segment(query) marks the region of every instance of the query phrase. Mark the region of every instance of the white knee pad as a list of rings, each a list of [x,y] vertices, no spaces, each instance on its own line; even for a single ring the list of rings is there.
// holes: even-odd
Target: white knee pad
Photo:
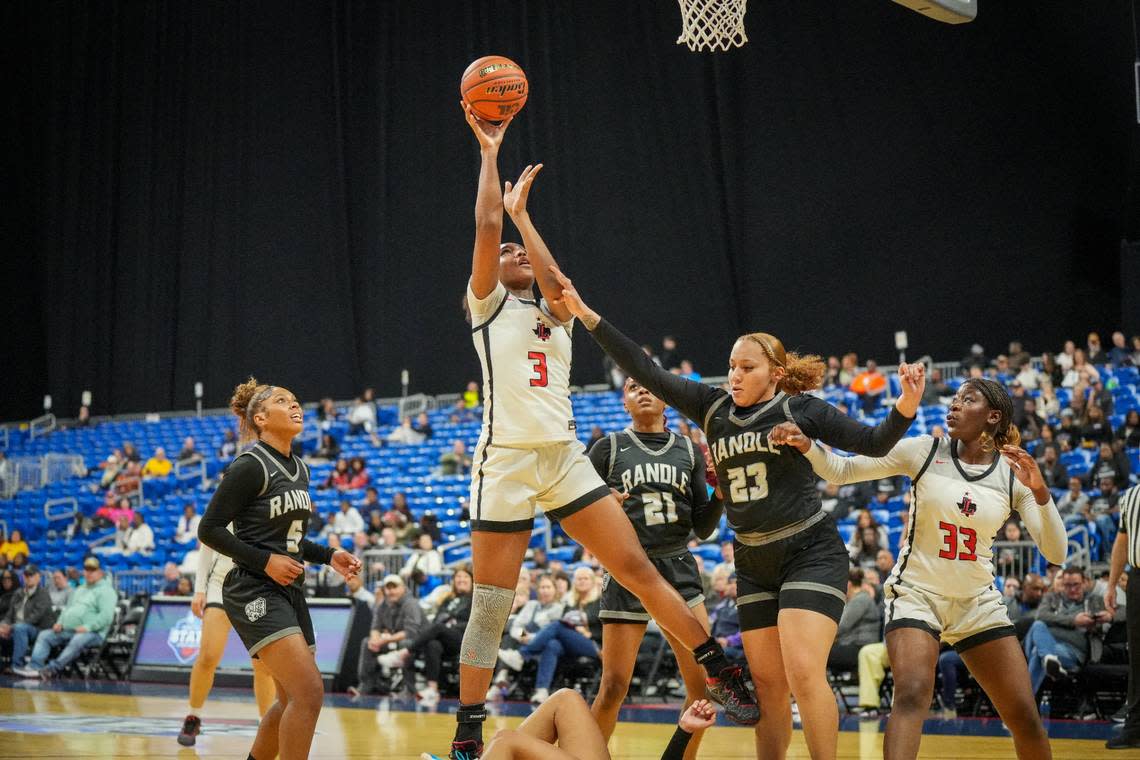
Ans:
[[[461,664],[481,668],[492,669],[497,662],[500,643],[513,603],[515,590],[478,583],[474,585],[471,612],[462,643],[460,657]]]

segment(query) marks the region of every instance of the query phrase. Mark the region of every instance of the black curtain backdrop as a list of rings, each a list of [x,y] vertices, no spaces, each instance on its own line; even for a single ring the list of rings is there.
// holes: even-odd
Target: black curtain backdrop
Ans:
[[[532,213],[555,253],[592,305],[640,340],[657,343],[668,332],[706,374],[720,374],[734,335],[761,328],[802,350],[893,359],[893,331],[909,330],[912,354],[957,359],[977,340],[994,355],[1015,337],[1035,351],[1058,348],[1063,339],[1118,328],[1121,317],[1120,239],[1137,233],[1133,44],[1128,0],[1089,3],[982,0],[978,21],[958,28],[935,23],[885,0],[769,0],[749,4],[747,46],[729,53],[695,54],[674,43],[681,24],[676,4],[665,0],[514,0],[83,2],[37,0],[4,4],[5,70],[10,73],[5,159],[9,184],[2,308],[5,364],[0,420],[35,416],[47,391],[61,414],[72,415],[83,389],[93,390],[95,414],[188,408],[196,379],[205,382],[207,405],[224,405],[232,386],[249,374],[293,389],[304,399],[350,396],[370,384],[383,396],[398,393],[400,369],[410,369],[413,391],[454,392],[479,372],[459,303],[469,269],[478,154],[457,103],[458,77],[470,60],[493,51],[520,61],[532,82],[531,100],[510,129],[500,160],[504,180],[535,160],[547,164],[532,194]],[[601,353],[579,329],[574,380],[601,381]]]

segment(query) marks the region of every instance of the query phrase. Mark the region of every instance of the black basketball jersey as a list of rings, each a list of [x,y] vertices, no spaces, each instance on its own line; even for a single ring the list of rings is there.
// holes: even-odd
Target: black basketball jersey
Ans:
[[[698,465],[704,470],[704,460],[694,449],[690,440],[670,432],[658,433],[637,433],[629,429],[602,438],[591,448],[590,457],[599,473],[610,487],[630,494],[622,506],[634,526],[641,544],[646,549],[671,547],[686,544],[692,530],[694,470]]]
[[[309,470],[301,458],[295,456],[286,461],[280,454],[272,453],[265,444],[259,442],[236,458],[231,467],[240,463],[245,467],[250,466],[242,459],[251,457],[261,468],[263,483],[260,493],[237,512],[233,522],[235,536],[255,548],[277,554],[286,554],[303,563],[300,542],[306,534],[308,522],[312,514],[312,504],[309,492]],[[237,560],[246,570],[264,575],[264,568],[245,567],[241,561]],[[304,586],[304,573],[295,580],[294,585]]]

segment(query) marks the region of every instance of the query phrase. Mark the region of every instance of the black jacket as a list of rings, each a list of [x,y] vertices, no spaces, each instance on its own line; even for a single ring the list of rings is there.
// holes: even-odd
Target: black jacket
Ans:
[[[24,614],[23,622],[30,624],[41,630],[52,626],[56,616],[53,610],[50,594],[46,588],[40,586],[27,598],[24,589],[17,590],[11,597],[11,605],[1,621],[10,625],[17,623],[17,613],[23,606]]]

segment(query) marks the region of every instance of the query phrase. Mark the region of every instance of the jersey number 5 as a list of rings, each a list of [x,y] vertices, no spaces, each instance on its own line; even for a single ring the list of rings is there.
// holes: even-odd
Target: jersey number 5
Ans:
[[[766,465],[762,462],[754,462],[745,468],[739,467],[728,469],[727,473],[730,481],[729,496],[733,502],[739,503],[763,499],[768,496],[769,490],[766,478]],[[747,485],[750,477],[753,481],[754,485]]]
[[[531,378],[529,383],[531,387],[546,387],[548,384],[548,371],[545,352],[530,351],[527,358],[534,363],[533,371],[536,375]]]
[[[293,520],[287,533],[287,551],[290,553],[299,553],[299,542],[303,539],[302,520]]]
[[[674,499],[672,493],[656,492],[646,492],[641,495],[644,508],[645,524],[649,526],[665,524],[677,522],[677,514]]]
[[[977,560],[976,551],[977,535],[974,529],[966,527],[960,527],[948,522],[940,521],[939,528],[946,532],[943,536],[944,548],[940,550],[938,556],[945,559],[957,559],[965,561],[973,561]],[[962,551],[958,550],[958,536],[961,537]]]

